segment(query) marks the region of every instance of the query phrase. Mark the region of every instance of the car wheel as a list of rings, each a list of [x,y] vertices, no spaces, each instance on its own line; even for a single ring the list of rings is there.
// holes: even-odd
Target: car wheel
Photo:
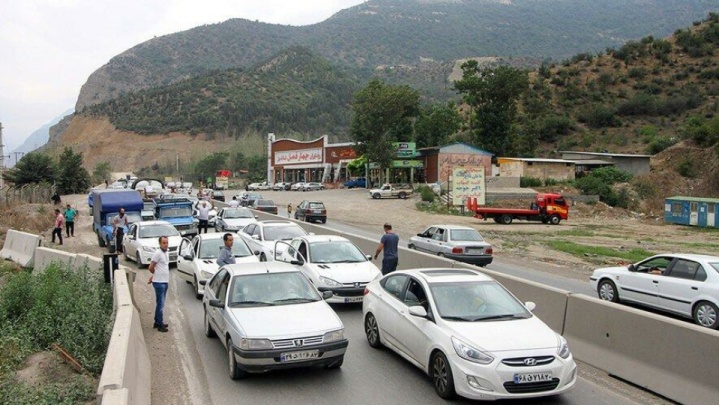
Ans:
[[[125,247],[123,250],[123,257],[125,261],[130,261],[130,259],[128,255],[127,254],[127,250]]]
[[[715,305],[707,301],[702,301],[695,305],[693,313],[693,318],[697,324],[708,328],[715,329],[719,329],[719,311]]]
[[[209,321],[209,317],[207,313],[207,309],[204,312],[204,330],[205,336],[209,338],[213,338],[217,336]]]
[[[232,348],[232,341],[229,337],[227,342],[228,354],[228,361],[229,369],[228,367],[229,374],[231,379],[235,380],[244,377],[246,374],[246,372],[238,368],[234,355]]]
[[[376,319],[372,313],[368,313],[365,319],[365,331],[368,343],[371,347],[376,348],[381,348],[382,346],[380,337],[380,333]]]
[[[195,290],[195,295],[196,299],[202,299],[203,293],[202,295],[199,291],[199,284],[196,276],[193,276],[194,282],[193,281],[193,286]]]
[[[106,247],[105,238],[104,240],[101,236],[100,238],[99,232],[97,235],[98,241],[99,246],[102,247]]]
[[[408,243],[408,248],[411,249],[416,249],[415,245],[410,243],[409,245]]]
[[[606,279],[599,282],[598,288],[598,296],[600,299],[610,301],[616,303],[620,302],[618,292],[616,286],[612,281]]]
[[[138,269],[139,268],[143,268],[143,263],[142,265],[141,257],[139,251],[138,253],[137,251],[135,259],[137,264]]]
[[[339,358],[339,359],[332,363],[331,363],[325,367],[328,369],[340,369],[343,364],[343,360],[344,356],[343,356]]]
[[[378,199],[382,196],[378,193],[374,193],[372,196],[373,199]]]
[[[442,352],[438,352],[433,355],[431,362],[431,375],[434,385],[436,393],[443,399],[450,399],[455,395],[455,391],[452,372],[446,357]]]
[[[326,223],[326,218],[325,218],[321,220],[321,223],[324,224]]]
[[[561,218],[558,215],[554,214],[556,215],[552,215],[549,220],[552,225],[557,225],[561,222]]]
[[[263,253],[261,253],[260,257],[260,261],[262,262],[266,262],[267,260],[267,258],[265,254]]]
[[[407,194],[404,192],[400,192],[398,196],[401,199],[405,199],[407,198]]]
[[[507,225],[511,224],[513,219],[512,216],[508,215],[502,215],[500,218],[500,222],[505,225]]]

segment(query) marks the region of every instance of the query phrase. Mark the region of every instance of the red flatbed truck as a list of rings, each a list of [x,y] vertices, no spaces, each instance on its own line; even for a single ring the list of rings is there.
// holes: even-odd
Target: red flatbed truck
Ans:
[[[557,225],[563,220],[568,220],[569,206],[564,198],[560,194],[546,193],[538,193],[530,209],[500,208],[492,208],[480,207],[476,205],[476,200],[471,200],[467,202],[468,209],[474,212],[474,218],[487,220],[489,218],[493,219],[495,222],[508,225],[511,224],[514,219],[530,221],[540,221],[543,223]]]

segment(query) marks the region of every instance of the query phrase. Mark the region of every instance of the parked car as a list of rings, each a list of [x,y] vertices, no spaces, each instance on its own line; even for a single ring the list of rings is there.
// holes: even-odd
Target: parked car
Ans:
[[[221,209],[216,218],[214,227],[217,232],[222,232],[229,231],[236,232],[243,228],[248,224],[257,222],[256,217],[248,208],[241,207],[233,208],[226,207]]]
[[[287,241],[299,236],[307,235],[306,231],[294,222],[282,220],[270,220],[266,221],[260,221],[254,224],[250,224],[238,232],[238,235],[244,239],[253,251],[260,250],[260,261],[270,261],[275,259],[275,242],[284,240]]]
[[[159,247],[159,236],[168,236],[168,254],[170,263],[175,263],[178,259],[178,248],[182,239],[180,233],[173,225],[168,222],[159,220],[141,221],[130,224],[128,231],[124,236],[122,242],[124,251],[123,256],[126,261],[134,260],[139,267],[149,265],[153,254]]]
[[[370,255],[366,255],[353,243],[344,237],[331,235],[307,235],[295,238],[290,242],[291,248],[283,250],[279,260],[289,262],[295,261],[300,263],[301,270],[312,282],[316,287],[332,291],[334,296],[327,301],[333,303],[356,303],[362,301],[365,287],[368,283],[382,277],[381,271],[372,263]]]
[[[256,190],[260,191],[264,191],[271,190],[273,185],[269,183],[265,182],[261,182],[263,183],[259,183],[256,189]]]
[[[177,273],[179,277],[192,284],[196,296],[199,300],[204,293],[205,283],[220,269],[216,262],[220,249],[224,244],[223,237],[224,233],[206,233],[195,236],[192,240],[185,238],[181,241],[179,248],[179,255],[177,263]],[[235,237],[233,242],[232,251],[236,263],[251,263],[260,262],[258,257],[241,238]]]
[[[531,312],[535,307],[533,302],[522,303],[495,280],[477,271],[465,269],[425,268],[396,271],[368,284],[363,303],[364,328],[369,346],[376,348],[385,346],[396,352],[429,375],[433,381],[436,393],[447,400],[457,394],[466,398],[488,400],[538,397],[555,395],[570,391],[576,384],[577,368],[565,339],[547,326]]]
[[[244,378],[248,373],[303,366],[321,366],[332,369],[341,367],[348,342],[344,335],[344,326],[335,312],[323,299],[331,296],[331,292],[319,293],[305,276],[293,266],[285,263],[254,263],[223,266],[207,284],[203,300],[205,335],[211,338],[217,336],[227,350],[230,379]]]
[[[493,250],[491,244],[485,241],[476,229],[470,227],[455,225],[432,225],[416,235],[410,238],[408,244],[409,248],[445,257],[454,260],[481,266],[485,266],[493,261]]]
[[[615,302],[629,302],[643,305],[680,315],[692,319],[699,325],[714,329],[719,329],[719,257],[693,254],[659,254],[631,265],[596,269],[590,277],[591,286],[597,292],[600,299]]]
[[[289,183],[283,182],[277,182],[272,186],[272,190],[277,191],[282,191],[286,190],[286,186],[289,186]]]
[[[257,199],[248,207],[252,209],[270,213],[274,214],[278,214],[278,208],[274,201],[269,199]]]
[[[362,177],[354,179],[345,182],[344,185],[345,187],[350,189],[353,188],[366,188],[367,186],[366,178]]]
[[[294,218],[298,220],[309,222],[314,221],[319,221],[322,223],[326,223],[327,217],[327,211],[325,206],[322,202],[316,201],[304,200],[299,204],[298,204],[295,210]]]
[[[305,183],[302,188],[302,191],[313,191],[324,190],[324,185],[323,187],[322,183],[316,182],[308,182],[310,183]]]
[[[302,191],[304,187],[305,183],[303,182],[298,182],[291,185],[291,191]]]
[[[213,190],[212,194],[212,199],[219,201],[225,202],[225,196],[223,192],[218,190]]]
[[[253,204],[255,200],[264,198],[261,194],[250,192],[245,192],[241,194],[240,195],[239,199],[241,207],[242,206],[246,207]]]

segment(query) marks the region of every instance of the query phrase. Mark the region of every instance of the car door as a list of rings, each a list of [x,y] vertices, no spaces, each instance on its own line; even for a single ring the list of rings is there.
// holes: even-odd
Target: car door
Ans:
[[[223,208],[216,214],[215,221],[215,226],[216,230],[222,231],[225,227],[226,226],[223,218],[225,209]]]
[[[177,266],[178,274],[183,280],[192,282],[194,274],[194,257],[196,257],[196,252],[193,248],[193,242],[187,238],[183,238],[178,249],[178,259]],[[195,242],[194,245],[196,245],[199,238],[195,238]],[[187,260],[184,256],[187,256],[191,259]]]
[[[445,253],[445,249],[444,247],[446,244],[448,231],[444,228],[440,227],[437,227],[431,238],[428,241],[429,248],[428,249],[431,253],[436,254]]]
[[[258,241],[252,239],[252,235],[257,226],[256,224],[249,224],[242,229],[238,234],[244,239],[251,248],[253,252],[257,250],[262,250],[260,246]]]
[[[425,355],[431,345],[430,328],[436,325],[425,318],[420,318],[409,313],[409,307],[414,306],[422,306],[430,315],[431,311],[426,292],[420,282],[413,278],[409,278],[407,286],[402,296],[402,301],[404,308],[401,308],[395,326],[395,331],[398,344],[402,351],[413,360],[420,365],[424,365],[427,360]]]
[[[126,240],[124,244],[125,251],[127,256],[134,258],[136,257],[136,253],[138,249],[138,231],[139,225],[132,223],[129,227],[128,232],[123,238]]]
[[[217,299],[223,304],[224,304],[222,308],[207,306],[208,315],[214,329],[219,336],[224,336],[226,328],[225,313],[226,297],[230,279],[230,274],[223,268],[210,280],[209,287],[205,289],[205,294],[209,294],[208,299]]]
[[[296,212],[295,219],[301,220],[305,220],[304,219],[305,212],[307,208],[307,204],[306,200],[300,203],[297,208]]]
[[[398,341],[396,334],[396,326],[402,316],[401,311],[406,311],[406,306],[401,298],[410,276],[401,273],[396,275],[391,275],[382,280],[380,284],[381,291],[379,294],[376,317],[380,332],[389,343],[398,347],[402,346]]]
[[[434,234],[437,230],[437,227],[433,226],[426,229],[422,234],[417,236],[417,245],[418,249],[426,252],[433,253],[432,250],[431,241]]]
[[[659,299],[658,303],[660,307],[683,315],[692,316],[692,305],[704,286],[707,276],[706,271],[700,263],[694,261],[683,259],[677,259],[667,271],[660,277],[659,284]]]
[[[650,270],[657,268],[663,270],[670,266],[670,264],[674,258],[670,256],[655,256],[635,265],[633,270],[627,271],[618,281],[619,295],[622,300],[628,300],[652,306],[658,306],[659,282],[663,276],[649,273]]]

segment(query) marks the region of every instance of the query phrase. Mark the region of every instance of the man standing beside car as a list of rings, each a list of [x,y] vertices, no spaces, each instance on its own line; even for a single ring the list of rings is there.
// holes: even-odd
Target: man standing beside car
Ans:
[[[199,225],[198,234],[202,233],[203,228],[205,233],[207,233],[209,221],[209,214],[212,207],[207,201],[201,200],[198,205],[197,209],[198,211],[198,215]]]
[[[124,227],[127,227],[129,224],[127,216],[125,215],[125,211],[122,206],[119,210],[119,214],[113,218],[113,236],[115,240],[116,246],[116,252],[121,253],[123,252],[122,240],[124,235]]]
[[[384,256],[382,262],[382,266],[381,270],[383,275],[389,274],[397,269],[398,261],[398,252],[399,236],[392,231],[392,225],[386,222],[383,227],[385,233],[382,237],[376,251],[374,258],[376,260],[380,252],[384,251]]]
[[[233,241],[233,237],[231,233],[227,233],[223,235],[224,246],[220,248],[220,252],[216,261],[217,265],[221,267],[228,264],[236,264],[235,258],[232,252]]]
[[[158,240],[161,247],[154,252],[148,269],[152,275],[151,278],[152,284],[155,291],[156,299],[156,306],[153,329],[154,328],[161,332],[167,332],[168,324],[164,324],[163,312],[165,300],[169,283],[169,261],[168,250],[169,240],[167,236],[160,236]]]

